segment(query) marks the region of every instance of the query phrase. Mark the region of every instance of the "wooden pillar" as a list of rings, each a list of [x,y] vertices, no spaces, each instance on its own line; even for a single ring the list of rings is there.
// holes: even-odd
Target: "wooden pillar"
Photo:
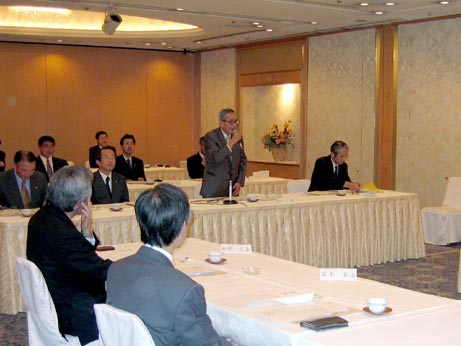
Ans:
[[[377,53],[377,85],[376,136],[375,155],[376,159],[375,170],[375,181],[378,187],[382,189],[395,189],[396,147],[397,83],[398,35],[398,27],[390,24],[377,29],[376,45]]]

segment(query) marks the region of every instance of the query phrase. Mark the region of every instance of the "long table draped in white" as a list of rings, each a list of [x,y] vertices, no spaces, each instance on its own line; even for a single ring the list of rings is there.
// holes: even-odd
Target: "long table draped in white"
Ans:
[[[146,179],[151,180],[185,180],[187,176],[186,168],[170,167],[149,167],[145,169],[145,173]]]
[[[251,243],[254,247],[255,251],[293,261],[320,267],[351,267],[369,265],[411,258],[418,258],[425,255],[424,240],[421,224],[419,202],[416,194],[388,191],[374,195],[364,194],[340,196],[332,195],[288,194],[278,198],[263,198],[257,202],[241,202],[235,205],[225,205],[211,201],[192,201],[193,219],[189,227],[189,236],[219,243]]]
[[[320,281],[320,269],[255,253],[243,255],[224,255],[227,260],[224,264],[216,265],[206,263],[207,252],[218,250],[218,244],[196,239],[188,238],[184,246],[175,252],[175,266],[204,286],[209,314],[213,324],[220,335],[231,337],[241,346],[381,345],[457,345],[459,341],[456,324],[457,319],[455,314],[461,312],[461,303],[457,301],[399,288],[373,281],[362,279],[355,281]],[[301,328],[298,324],[300,320],[333,315],[341,315],[349,321],[349,327],[319,333]],[[387,298],[392,312],[380,316],[372,315],[362,310],[368,298],[377,296]],[[135,252],[141,244],[116,244],[116,250],[102,253],[101,256],[115,260],[125,257]],[[259,275],[251,276],[242,272],[242,266],[250,264],[260,265],[261,271]],[[428,320],[432,315],[435,320]],[[420,321],[427,323],[421,326]],[[313,301],[309,300],[313,293]]]
[[[19,286],[16,271],[16,256],[26,257],[27,227],[29,219],[21,216],[18,211],[5,211],[0,218],[0,313],[16,314],[19,311],[24,311],[24,306],[20,297]],[[137,242],[140,240],[139,228],[134,215],[133,207],[129,206],[125,206],[123,210],[114,212],[109,209],[109,206],[94,206],[93,219],[93,228],[102,244],[113,244]],[[79,219],[74,221],[78,225]],[[8,213],[12,216],[3,216]]]

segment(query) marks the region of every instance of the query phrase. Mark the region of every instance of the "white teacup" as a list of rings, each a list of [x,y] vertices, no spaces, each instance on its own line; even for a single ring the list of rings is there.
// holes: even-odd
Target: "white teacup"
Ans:
[[[221,252],[209,252],[208,254],[208,258],[210,262],[215,263],[220,263],[222,259],[223,255]]]
[[[118,211],[122,209],[122,205],[119,203],[115,203],[111,205],[111,209],[115,211]]]
[[[20,211],[23,216],[27,217],[32,215],[32,210],[30,209],[21,209]]]
[[[339,190],[337,191],[338,195],[342,196],[346,195],[346,190],[342,189],[343,190]]]
[[[254,202],[258,200],[258,198],[256,194],[252,194],[248,195],[248,200],[252,202]]]
[[[368,302],[368,307],[371,312],[374,313],[378,314],[384,312],[386,308],[387,304],[387,300],[383,298],[369,298],[367,304]]]

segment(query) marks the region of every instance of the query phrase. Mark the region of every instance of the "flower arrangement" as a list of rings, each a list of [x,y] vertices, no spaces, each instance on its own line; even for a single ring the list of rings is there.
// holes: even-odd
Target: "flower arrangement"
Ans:
[[[288,145],[293,145],[293,133],[291,127],[290,129],[291,120],[286,120],[283,126],[283,130],[280,130],[277,124],[273,124],[270,130],[263,136],[261,140],[264,145],[264,148],[271,151],[275,148],[285,147]]]

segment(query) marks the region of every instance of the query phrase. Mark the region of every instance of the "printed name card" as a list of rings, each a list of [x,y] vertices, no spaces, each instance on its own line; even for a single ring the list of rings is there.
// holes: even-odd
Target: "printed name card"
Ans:
[[[356,281],[357,279],[357,269],[355,268],[321,268],[320,271],[320,280],[323,281]]]
[[[220,251],[225,254],[250,254],[252,253],[252,249],[251,244],[221,244],[220,247]]]

